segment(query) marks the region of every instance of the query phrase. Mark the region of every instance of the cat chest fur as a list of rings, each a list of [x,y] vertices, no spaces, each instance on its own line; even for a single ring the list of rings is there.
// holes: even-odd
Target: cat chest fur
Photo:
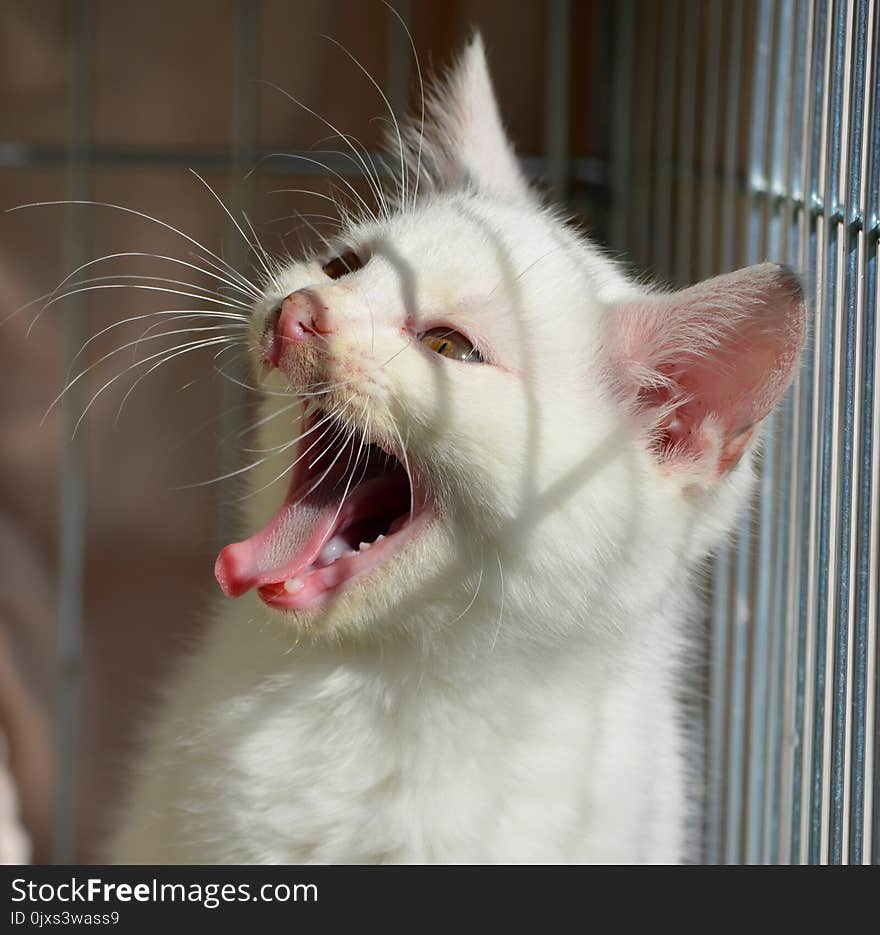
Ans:
[[[501,651],[458,668],[454,679],[400,655],[351,656],[331,651],[288,655],[286,671],[265,663],[277,655],[277,642],[269,636],[247,643],[229,629],[225,653],[212,652],[211,665],[189,673],[157,730],[178,752],[173,761],[144,764],[136,809],[113,848],[114,860],[140,862],[552,862],[675,861],[683,858],[682,746],[676,709],[661,676],[645,679],[641,661],[583,657],[575,646],[567,655],[534,660],[526,669]],[[238,670],[252,673],[249,691],[228,695],[218,687],[219,655]]]

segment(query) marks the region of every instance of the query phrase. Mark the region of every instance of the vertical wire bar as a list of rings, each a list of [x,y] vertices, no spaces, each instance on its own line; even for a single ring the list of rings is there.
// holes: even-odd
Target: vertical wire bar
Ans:
[[[853,482],[854,451],[858,443],[860,412],[856,389],[860,384],[861,374],[855,351],[861,339],[861,323],[858,319],[856,302],[858,267],[855,230],[851,223],[856,220],[859,186],[858,175],[863,126],[865,2],[847,3],[846,12],[841,138],[842,150],[839,173],[839,208],[837,312],[842,333],[837,348],[843,373],[834,383],[843,390],[837,415],[842,426],[839,458],[839,528],[835,657],[834,664],[830,788],[830,827],[829,862],[836,864],[848,862],[850,791],[850,763],[848,757],[852,727],[851,721],[854,613],[852,571],[855,563],[852,516],[858,509],[852,498],[858,494],[858,484]]]
[[[764,862],[788,863],[791,859],[790,848],[792,817],[791,781],[794,757],[799,750],[792,726],[794,703],[797,648],[796,626],[799,585],[797,556],[802,543],[799,507],[803,464],[800,455],[803,431],[803,373],[798,373],[789,392],[785,413],[785,427],[780,463],[781,489],[778,534],[776,604],[773,615],[781,640],[780,652],[771,668],[776,680],[776,706],[770,732],[774,754],[772,775],[767,778],[770,788],[764,850]],[[785,215],[780,233],[780,256],[791,262],[800,263],[800,234],[803,200],[801,180],[808,28],[808,4],[795,3],[788,85],[788,121],[781,114],[775,118],[785,124],[784,151],[781,155],[782,173],[778,181],[786,196]]]
[[[570,169],[569,162],[571,64],[570,59],[571,29],[571,0],[552,0],[549,4],[545,44],[545,109],[544,140],[545,176],[555,197],[561,201],[565,198],[568,190]]]
[[[827,220],[824,213],[828,156],[827,131],[830,92],[826,93],[824,81],[831,67],[832,34],[829,21],[833,13],[832,0],[826,0],[816,12],[816,75],[815,122],[812,143],[811,191],[814,201],[815,220],[813,252],[816,295],[813,356],[813,392],[810,509],[808,599],[807,615],[809,629],[808,670],[804,696],[805,718],[809,732],[809,743],[805,745],[803,784],[803,862],[818,862],[818,839],[821,802],[814,792],[817,779],[815,764],[819,761],[818,780],[821,784],[822,737],[824,706],[825,645],[825,617],[824,594],[827,566],[827,517],[823,516],[823,474],[827,460],[825,402],[827,382],[827,335],[833,333],[825,305],[828,288],[826,237]]]
[[[733,271],[736,263],[736,239],[737,221],[736,204],[737,182],[737,144],[740,128],[741,82],[744,26],[743,5],[736,3],[729,5],[728,42],[728,72],[726,78],[726,123],[724,137],[723,195],[721,217],[721,272]]]
[[[636,98],[642,104],[638,116],[644,122],[639,125],[640,132],[632,137],[638,144],[636,170],[633,175],[634,196],[628,199],[633,215],[628,223],[630,230],[634,232],[632,244],[636,261],[643,269],[650,265],[652,254],[651,250],[654,221],[652,210],[653,200],[652,194],[657,184],[655,169],[656,165],[655,128],[657,117],[655,102],[657,49],[657,44],[654,38],[658,27],[661,8],[659,4],[650,4],[646,7],[641,6],[636,30],[638,51],[644,51],[644,57],[640,64],[638,87]]]
[[[803,186],[804,198],[802,249],[804,253],[801,266],[806,269],[815,295],[813,326],[805,353],[804,385],[805,437],[804,463],[808,463],[807,481],[804,485],[801,508],[806,519],[807,539],[801,554],[801,587],[799,619],[798,677],[795,716],[795,735],[801,744],[801,756],[796,758],[793,786],[792,858],[801,863],[808,862],[810,833],[810,765],[812,757],[814,710],[813,700],[816,630],[816,603],[819,448],[819,358],[824,318],[821,312],[821,280],[819,267],[821,248],[820,186],[822,177],[823,141],[822,137],[827,19],[827,0],[816,0],[810,7],[810,24],[808,46],[810,56],[808,90],[810,101],[805,125]]]
[[[766,648],[758,658],[750,649],[751,637],[757,633],[757,616],[752,605],[752,565],[754,497],[742,517],[735,548],[735,579],[730,668],[730,707],[727,774],[728,794],[726,837],[726,862],[730,864],[751,860],[751,849],[754,829],[749,824],[751,799],[751,764],[747,761],[752,751],[751,712],[762,707],[756,688],[754,665],[759,679],[766,660]],[[754,262],[761,253],[764,236],[764,217],[766,182],[764,167],[766,132],[769,55],[772,30],[772,6],[770,0],[759,0],[752,34],[755,59],[752,63],[753,77],[750,87],[751,104],[748,179],[749,198],[746,254],[748,262]],[[773,428],[772,419],[768,419],[764,431],[772,439]],[[759,536],[766,530],[762,522],[759,527]],[[749,669],[750,658],[753,663],[752,673]],[[772,440],[767,450],[772,453]],[[766,499],[770,491],[764,490]]]
[[[866,742],[865,759],[873,771],[866,785],[866,828],[870,830],[870,838],[864,846],[865,862],[880,865],[880,684],[880,637],[875,626],[869,629],[866,679],[869,689],[867,695]],[[877,569],[880,564],[880,510],[878,506],[880,485],[880,394],[880,341],[878,337],[877,315],[880,308],[880,271],[878,271],[877,240],[875,235],[872,261],[873,269],[873,337],[874,347],[873,370],[873,401],[874,419],[873,424],[871,486],[872,496],[870,552],[874,571],[869,587],[868,615],[870,620],[876,621],[880,615],[880,583],[877,579]]]
[[[867,580],[870,575],[870,527],[865,524],[870,516],[870,450],[872,389],[873,385],[872,356],[874,335],[867,297],[868,279],[868,222],[870,214],[869,197],[871,173],[870,144],[876,97],[877,73],[871,64],[877,52],[872,38],[876,11],[873,3],[863,3],[860,12],[861,22],[858,36],[857,69],[863,102],[861,139],[858,151],[851,160],[850,200],[846,213],[854,228],[857,258],[852,285],[855,291],[855,318],[859,333],[856,340],[856,361],[860,371],[853,382],[858,389],[858,412],[854,413],[854,425],[858,434],[853,440],[853,513],[851,549],[854,571],[850,613],[853,619],[852,670],[850,675],[852,727],[849,743],[850,771],[849,847],[848,860],[850,864],[861,864],[866,856],[865,839],[866,789],[870,784],[870,776],[866,776],[865,732],[868,715],[867,655],[869,642],[870,620],[867,614]]]
[[[724,851],[725,793],[726,789],[724,765],[726,744],[725,735],[727,650],[728,641],[730,554],[729,548],[725,545],[719,552],[714,561],[710,675],[709,760],[709,800],[707,842],[707,862],[711,864],[722,864]]]
[[[743,516],[738,530],[733,557],[734,586],[732,595],[733,605],[731,625],[729,721],[728,725],[727,806],[725,834],[725,864],[742,863],[743,856],[746,709],[747,657],[750,610],[748,596],[750,553],[752,530],[751,503]]]
[[[759,615],[762,604],[765,608],[769,643],[765,676],[767,703],[763,728],[762,801],[756,797],[755,808],[760,808],[761,835],[755,862],[770,863],[775,861],[778,845],[779,805],[779,775],[782,751],[782,720],[785,634],[783,601],[787,592],[788,568],[785,560],[787,555],[791,467],[791,444],[795,392],[788,390],[776,418],[777,432],[773,454],[775,465],[772,480],[772,503],[762,502],[762,518],[770,527],[766,539],[771,545],[765,575],[766,597],[758,601]],[[790,218],[792,211],[789,170],[792,130],[797,120],[797,108],[792,98],[796,17],[793,0],[782,0],[777,6],[777,27],[775,31],[772,108],[768,127],[770,143],[769,163],[770,229],[767,255],[781,262],[790,261]]]
[[[860,564],[860,606],[864,607],[867,633],[865,660],[865,714],[864,737],[865,789],[863,863],[880,864],[880,683],[880,636],[877,623],[880,618],[880,482],[880,347],[877,318],[880,306],[880,165],[880,11],[872,4],[873,18],[871,68],[872,106],[870,110],[871,130],[867,144],[866,164],[870,167],[866,201],[861,206],[867,246],[866,273],[864,282],[866,343],[865,354],[866,367],[864,389],[866,399],[863,459],[863,491],[860,522],[863,529],[864,556]]]
[[[767,716],[767,691],[769,632],[769,612],[773,493],[773,478],[775,470],[776,416],[774,412],[765,421],[763,455],[761,459],[755,572],[742,582],[743,590],[738,600],[749,605],[749,589],[754,588],[754,610],[751,620],[748,738],[744,855],[747,864],[760,862],[764,788],[764,762]],[[774,4],[769,0],[760,0],[757,13],[755,55],[753,64],[752,107],[749,174],[750,216],[747,252],[747,262],[754,263],[760,260],[766,249],[768,195],[767,146],[771,83],[770,75],[778,58],[777,44],[774,38]]]
[[[722,13],[720,0],[711,0],[708,11],[707,30],[707,51],[704,61],[706,75],[700,162],[701,168],[701,183],[699,217],[699,251],[697,279],[705,279],[715,271],[713,250],[716,239],[714,227],[716,192],[716,152],[718,128],[717,114],[720,103],[720,73]],[[703,858],[708,863],[719,863],[721,800],[723,789],[721,732],[723,728],[723,720],[717,724],[718,705],[713,704],[713,690],[723,675],[723,658],[709,639],[707,737],[705,756],[705,834]]]
[[[61,484],[57,658],[56,726],[56,772],[53,862],[67,864],[75,862],[78,737],[80,719],[84,566],[85,562],[87,449],[85,430],[72,435],[84,402],[84,387],[78,383],[65,397],[63,408],[65,436]],[[78,0],[73,9],[70,85],[71,90],[67,197],[72,200],[88,200],[90,192],[90,159],[93,119],[94,11],[91,0]],[[64,343],[67,371],[86,338],[88,306],[82,297],[74,297],[64,312]],[[67,227],[66,261],[69,268],[76,269],[87,260],[89,235],[87,218],[81,207],[71,207]]]
[[[679,7],[679,0],[673,0],[663,5],[661,20],[661,48],[657,68],[658,116],[655,125],[655,136],[656,180],[654,192],[654,208],[651,262],[654,272],[665,279],[671,276],[671,233],[673,166],[673,131],[675,116],[675,82],[677,71],[677,30]]]
[[[412,49],[403,24],[411,31],[412,11],[412,0],[393,0],[392,4],[398,16],[387,10],[387,44],[388,48],[387,73],[387,89],[386,93],[392,108],[399,120],[408,112],[410,78],[412,67]]]
[[[253,180],[248,175],[256,161],[259,132],[260,69],[259,64],[259,3],[255,0],[239,0],[237,9],[234,83],[232,101],[233,136],[230,158],[232,177],[229,181],[230,212],[240,218],[243,213],[250,214],[253,203]],[[233,373],[234,379],[223,379],[219,402],[221,409],[221,439],[219,457],[221,474],[233,471],[239,467],[240,452],[235,441],[244,425],[246,414],[244,403],[246,394],[242,383],[247,383],[246,362],[232,360],[225,367],[239,370]],[[255,259],[256,244],[251,247],[243,240],[241,234],[230,221],[227,227],[230,240],[229,263],[244,272]],[[238,513],[234,503],[221,498],[218,505],[217,536],[221,545],[236,537]],[[242,228],[247,231],[247,226],[240,221]]]
[[[837,0],[830,8],[828,42],[826,48],[828,83],[824,124],[823,271],[823,311],[827,320],[822,351],[822,462],[819,501],[819,556],[820,566],[818,599],[817,660],[811,811],[811,863],[827,863],[829,859],[832,725],[835,644],[838,636],[836,632],[837,577],[839,572],[839,532],[840,518],[839,483],[840,439],[839,426],[843,313],[840,306],[839,243],[841,233],[838,215],[840,202],[839,184],[843,110],[843,62],[845,46],[847,3]]]
[[[612,212],[610,228],[610,240],[614,251],[622,251],[631,249],[629,219],[633,180],[631,174],[633,99],[633,78],[635,38],[634,15],[634,0],[622,0],[615,6],[614,105],[615,117],[612,123],[610,179]]]
[[[693,264],[693,242],[692,244],[695,164],[695,136],[697,68],[697,56],[699,45],[700,12],[697,0],[684,0],[679,98],[677,171],[678,181],[678,208],[676,222],[675,277],[679,286],[688,285],[691,280]]]
[[[697,0],[682,0],[681,53],[681,66],[678,72],[678,96],[677,107],[678,137],[675,156],[677,163],[676,181],[677,185],[675,233],[675,280],[679,286],[687,285],[691,279],[693,265],[693,240],[694,178],[697,167],[695,163],[695,129],[700,12]],[[673,242],[673,233],[669,231],[669,241]],[[671,137],[672,126],[670,122],[668,129]],[[705,723],[700,719],[700,726],[704,729]]]
[[[873,413],[871,488],[872,493],[870,558],[869,567],[874,570],[869,584],[868,621],[880,620],[880,583],[877,570],[880,566],[880,456],[880,343],[878,339],[877,317],[880,306],[880,272],[878,260],[878,226],[880,222],[875,214],[874,226],[872,266],[873,292],[869,294],[873,302],[872,313],[874,350],[873,365]],[[869,689],[867,704],[868,719],[866,723],[866,762],[873,767],[872,780],[869,784],[870,792],[866,791],[866,824],[870,829],[870,861],[880,866],[880,683],[880,637],[875,626],[870,627],[867,664],[867,682]],[[880,160],[880,134],[876,130],[873,147],[875,167]],[[864,853],[869,853],[867,842]]]
[[[720,104],[720,67],[722,32],[721,0],[709,0],[707,21],[707,50],[704,58],[705,72],[705,95],[701,115],[703,123],[701,144],[700,171],[702,182],[700,195],[697,279],[707,278],[715,272],[715,259],[713,253],[716,240],[714,225],[716,190],[716,151],[718,127],[717,117]]]
[[[709,843],[707,860],[711,863],[722,863],[727,852],[725,839],[729,806],[727,799],[729,771],[724,768],[727,751],[726,725],[728,720],[728,646],[731,639],[730,589],[731,563],[731,546],[725,542],[719,549],[713,562],[713,600],[711,628],[710,694],[710,780],[712,784],[709,817]],[[736,143],[739,130],[740,86],[743,39],[743,13],[742,4],[728,5],[728,57],[725,81],[726,115],[724,132],[722,188],[720,265],[723,272],[733,269],[736,261]]]

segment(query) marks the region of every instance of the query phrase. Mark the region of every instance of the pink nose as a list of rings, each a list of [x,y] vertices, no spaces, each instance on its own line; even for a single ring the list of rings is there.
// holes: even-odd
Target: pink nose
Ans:
[[[332,333],[333,329],[330,324],[328,310],[316,294],[306,288],[287,296],[274,314],[274,326],[267,328],[268,346],[266,350],[267,361],[278,367],[285,353],[292,352],[297,345],[314,340],[318,337]]]

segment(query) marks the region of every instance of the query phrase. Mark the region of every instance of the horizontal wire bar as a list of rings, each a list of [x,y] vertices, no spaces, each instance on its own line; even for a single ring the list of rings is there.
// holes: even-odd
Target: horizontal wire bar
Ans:
[[[352,176],[361,174],[353,165],[348,154],[315,150],[257,149],[253,161],[243,161],[235,154],[223,149],[154,149],[137,147],[123,148],[95,146],[90,152],[89,164],[92,169],[101,170],[125,168],[143,170],[186,168],[225,170],[241,169],[256,164],[275,173],[322,176],[337,173]],[[0,143],[0,169],[65,168],[69,158],[68,148],[61,146],[53,146],[7,141]],[[593,157],[575,157],[569,160],[570,181],[592,187],[605,188],[609,182],[609,167],[601,160]],[[546,167],[545,159],[537,156],[524,156],[521,161],[527,173],[534,177],[542,176]],[[378,158],[380,153],[367,153],[367,161]],[[323,167],[307,160],[322,160]],[[380,173],[384,171],[377,162]]]

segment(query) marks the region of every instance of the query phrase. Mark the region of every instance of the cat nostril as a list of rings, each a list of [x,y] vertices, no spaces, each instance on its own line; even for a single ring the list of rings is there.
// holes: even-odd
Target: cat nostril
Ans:
[[[321,302],[319,298],[309,290],[303,289],[287,297],[283,302],[273,321],[275,338],[283,342],[299,342],[308,341],[316,337],[328,334],[333,331],[327,306]]]
[[[282,307],[280,304],[266,319],[263,331],[268,334],[275,334],[277,330],[282,311]]]

